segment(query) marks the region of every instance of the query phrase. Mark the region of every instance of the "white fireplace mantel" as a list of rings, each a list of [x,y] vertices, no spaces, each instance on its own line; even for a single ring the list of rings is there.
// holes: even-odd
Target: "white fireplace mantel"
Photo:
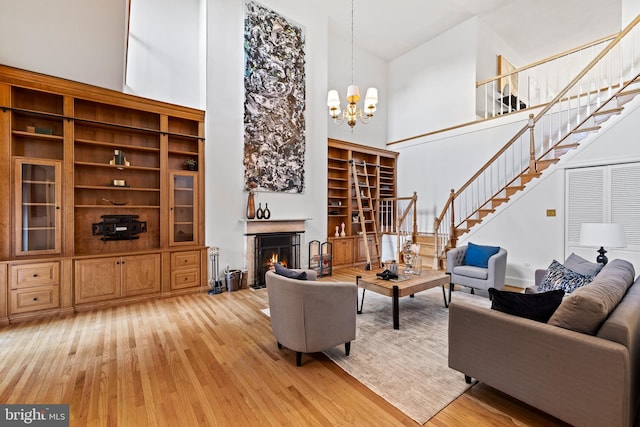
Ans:
[[[311,219],[308,218],[304,219],[243,219],[239,221],[246,223],[245,235],[251,235],[261,233],[284,232],[304,232],[305,228],[305,222]]]

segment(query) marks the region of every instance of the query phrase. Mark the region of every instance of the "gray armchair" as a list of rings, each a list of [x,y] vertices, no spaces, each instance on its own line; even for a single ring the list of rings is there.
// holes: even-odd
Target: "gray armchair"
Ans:
[[[449,303],[451,300],[451,292],[456,284],[472,288],[470,292],[474,293],[474,289],[480,289],[487,290],[490,288],[503,289],[505,282],[506,270],[507,252],[503,247],[494,255],[489,258],[487,268],[478,267],[465,265],[464,263],[467,246],[460,246],[447,252],[446,263],[446,273],[451,275],[449,290]]]
[[[351,342],[356,336],[357,287],[355,283],[339,282],[317,282],[315,272],[306,269],[308,280],[291,279],[277,274],[273,271],[268,271],[265,276],[268,294],[272,330],[279,348],[286,347],[296,352],[296,365],[302,366],[302,353],[318,352],[345,343],[345,354],[349,355]]]

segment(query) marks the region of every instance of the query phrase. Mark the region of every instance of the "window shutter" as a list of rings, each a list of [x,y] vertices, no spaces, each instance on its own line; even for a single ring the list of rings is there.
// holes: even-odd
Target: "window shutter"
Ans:
[[[567,170],[566,198],[567,202],[567,218],[566,239],[569,246],[574,246],[578,245],[580,237],[580,228],[582,223],[598,223],[605,222],[606,217],[604,196],[605,194],[605,171],[603,167],[594,167],[590,168],[572,169]]]
[[[640,164],[611,166],[611,207],[610,222],[623,224],[628,248],[632,246],[640,246]]]

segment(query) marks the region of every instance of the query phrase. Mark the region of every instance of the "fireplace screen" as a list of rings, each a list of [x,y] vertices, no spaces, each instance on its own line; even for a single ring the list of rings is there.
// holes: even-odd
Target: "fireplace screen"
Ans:
[[[273,265],[276,261],[287,268],[299,268],[300,262],[300,233],[294,232],[281,232],[279,233],[264,233],[255,235],[254,268],[254,282],[253,288],[263,288],[266,286],[265,279],[265,275],[268,270],[273,269]]]

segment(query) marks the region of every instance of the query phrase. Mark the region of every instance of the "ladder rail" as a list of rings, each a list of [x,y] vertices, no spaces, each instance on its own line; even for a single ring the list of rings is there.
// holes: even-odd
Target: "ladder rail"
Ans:
[[[372,224],[372,232],[374,239],[374,245],[376,249],[378,263],[381,267],[381,262],[379,238],[373,197],[369,180],[369,175],[367,170],[367,166],[365,161],[360,162],[362,169],[362,173],[358,172],[357,168],[358,164],[353,159],[350,160],[352,167],[352,171],[354,186],[356,193],[356,198],[358,207],[359,219],[361,225],[363,241],[367,262],[367,269],[371,269],[371,253],[369,247],[367,228],[368,223]],[[369,212],[370,219],[365,217],[365,207],[362,199],[366,199],[367,203],[366,212]],[[361,182],[361,178],[364,178],[364,186]],[[366,194],[363,193],[366,188]]]

